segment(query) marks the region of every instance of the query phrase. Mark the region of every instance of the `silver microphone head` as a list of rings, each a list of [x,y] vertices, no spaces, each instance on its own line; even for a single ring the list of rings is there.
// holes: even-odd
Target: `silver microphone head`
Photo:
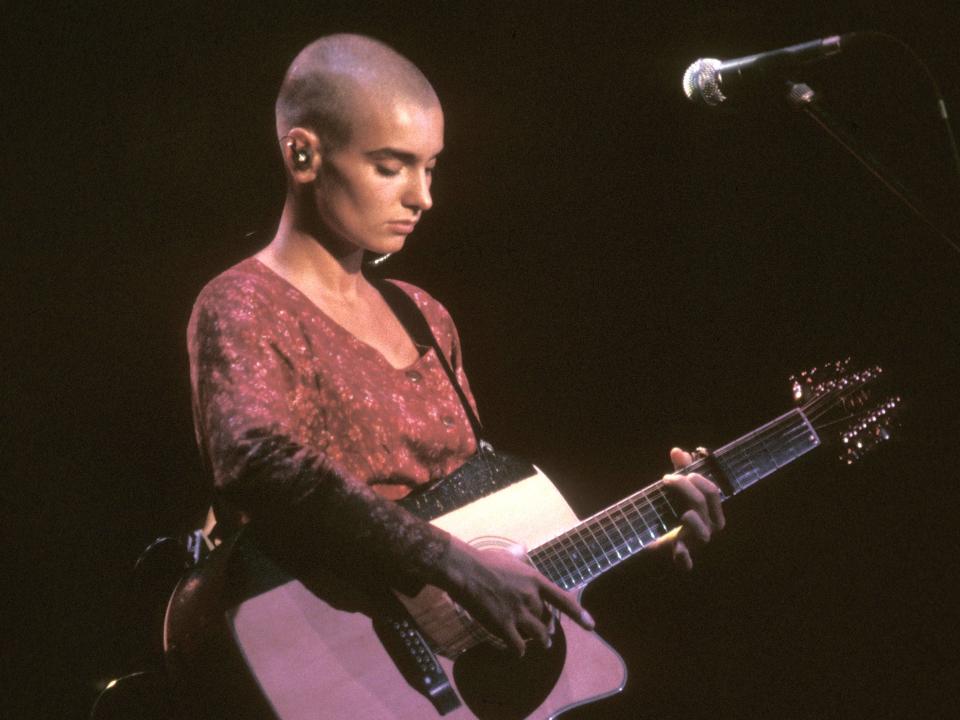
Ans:
[[[704,58],[696,61],[688,67],[683,76],[683,88],[686,95],[691,101],[706,104],[710,106],[717,106],[728,98],[721,92],[718,77],[718,73],[721,63],[720,59]]]

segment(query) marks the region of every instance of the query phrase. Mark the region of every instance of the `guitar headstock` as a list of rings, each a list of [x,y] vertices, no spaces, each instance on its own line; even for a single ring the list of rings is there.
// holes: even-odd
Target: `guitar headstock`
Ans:
[[[882,367],[872,366],[859,370],[853,369],[850,358],[805,371],[790,377],[794,400],[817,431],[823,441],[836,440],[840,447],[840,459],[849,465],[858,460],[878,445],[890,439],[901,404],[901,397],[894,395],[877,398],[877,389],[883,374]]]

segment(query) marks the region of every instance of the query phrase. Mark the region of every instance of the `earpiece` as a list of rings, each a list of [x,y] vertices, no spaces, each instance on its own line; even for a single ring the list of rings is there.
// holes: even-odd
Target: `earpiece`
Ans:
[[[306,147],[298,149],[295,149],[293,143],[290,143],[290,147],[293,154],[293,162],[295,169],[304,170],[310,167],[312,157],[312,153],[310,149]]]
[[[308,147],[295,151],[294,163],[297,169],[307,169],[311,163],[312,154]]]

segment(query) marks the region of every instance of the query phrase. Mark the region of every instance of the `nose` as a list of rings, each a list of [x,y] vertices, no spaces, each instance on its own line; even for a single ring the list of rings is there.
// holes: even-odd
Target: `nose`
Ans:
[[[430,209],[433,205],[432,198],[430,191],[431,177],[429,170],[417,170],[410,173],[408,181],[404,190],[404,195],[402,199],[402,204],[406,207],[423,212]]]

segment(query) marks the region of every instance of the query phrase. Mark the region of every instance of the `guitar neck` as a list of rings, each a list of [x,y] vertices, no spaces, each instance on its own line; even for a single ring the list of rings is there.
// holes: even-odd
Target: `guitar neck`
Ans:
[[[667,495],[662,481],[658,481],[592,516],[574,527],[531,551],[529,555],[534,565],[557,585],[568,590],[582,586],[640,551],[680,525],[679,515]],[[794,409],[684,468],[681,473],[700,473],[720,487],[724,500],[742,491],[818,446],[821,440],[801,409]]]

